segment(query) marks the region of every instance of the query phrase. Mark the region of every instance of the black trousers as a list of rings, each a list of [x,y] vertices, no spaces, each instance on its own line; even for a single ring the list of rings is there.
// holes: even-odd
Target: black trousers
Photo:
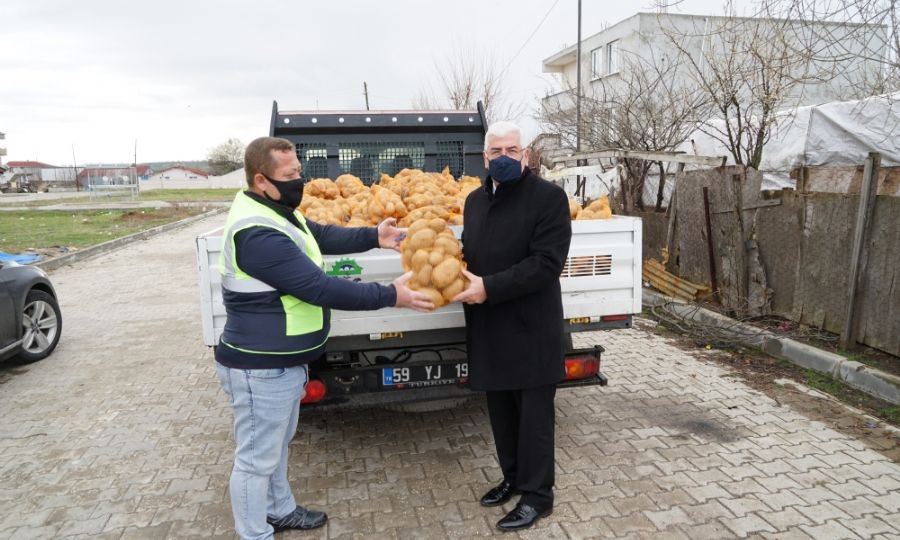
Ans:
[[[539,509],[545,509],[553,506],[553,496],[555,457],[555,419],[554,400],[557,386],[553,384],[530,389],[486,392],[488,410],[498,458],[504,478],[522,493],[521,502]]]

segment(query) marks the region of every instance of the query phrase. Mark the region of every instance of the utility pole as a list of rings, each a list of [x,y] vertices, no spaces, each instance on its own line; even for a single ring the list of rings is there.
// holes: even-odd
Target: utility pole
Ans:
[[[363,85],[364,89],[364,93],[366,106],[366,111],[370,110],[369,106],[369,102],[367,86],[367,82],[364,81]]]
[[[73,168],[75,176],[75,178],[76,192],[81,190],[80,189],[80,184],[78,178],[77,163],[75,155],[74,146],[74,145],[71,146],[73,161]]]
[[[582,126],[581,113],[581,105],[582,83],[581,70],[582,72],[581,37],[582,1],[578,0],[577,29],[576,64],[577,77],[576,96],[576,153],[581,152],[581,130]],[[576,176],[576,196],[580,195],[584,196],[584,187],[582,177],[580,174]],[[579,159],[576,165],[582,165]]]

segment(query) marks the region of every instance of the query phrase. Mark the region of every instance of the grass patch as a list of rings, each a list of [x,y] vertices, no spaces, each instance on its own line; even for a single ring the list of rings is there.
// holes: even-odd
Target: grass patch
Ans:
[[[844,388],[843,384],[829,376],[815,371],[811,369],[807,369],[805,373],[807,386],[819,390],[837,397],[841,397]]]
[[[900,406],[892,406],[881,400],[868,395],[846,385],[830,376],[807,369],[805,373],[806,381],[808,386],[829,394],[846,403],[862,408],[896,426],[900,424]]]
[[[139,192],[138,201],[188,202],[229,202],[233,200],[238,188],[211,188],[209,189],[157,189]],[[0,198],[0,205],[30,208],[63,204],[104,204],[120,202],[132,202],[121,197],[101,197],[91,200],[89,193],[83,191],[79,196],[66,198],[54,197],[53,193],[45,194],[40,199],[25,201],[17,200],[17,197]]]
[[[892,406],[894,407],[889,407],[882,410],[883,417],[895,425],[900,425],[900,406]]]
[[[140,200],[145,201],[186,202],[226,201],[229,202],[233,200],[238,190],[237,188],[211,188],[209,189],[158,189],[147,191],[141,191],[139,195]]]
[[[60,246],[71,248],[83,248],[178,220],[201,213],[201,208],[163,208],[157,209],[69,211],[18,211],[0,212],[0,251],[19,253],[29,250],[38,250]]]

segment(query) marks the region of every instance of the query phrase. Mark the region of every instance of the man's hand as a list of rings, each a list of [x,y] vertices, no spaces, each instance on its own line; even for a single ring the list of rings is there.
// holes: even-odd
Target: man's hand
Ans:
[[[468,287],[453,298],[452,302],[459,301],[468,304],[480,304],[485,302],[487,297],[482,278],[473,274],[467,270],[463,270],[463,274],[468,278],[470,282]]]
[[[386,218],[377,226],[379,247],[387,249],[393,249],[400,252],[399,246],[400,242],[406,237],[406,228],[396,228],[397,223],[395,218]]]
[[[434,304],[430,296],[420,292],[414,291],[406,287],[406,283],[411,279],[414,273],[410,271],[397,278],[392,283],[396,291],[396,300],[395,307],[404,307],[423,312],[429,312],[434,310]]]

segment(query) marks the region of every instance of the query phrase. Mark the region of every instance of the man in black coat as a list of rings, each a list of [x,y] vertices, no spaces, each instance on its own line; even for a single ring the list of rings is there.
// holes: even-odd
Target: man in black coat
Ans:
[[[528,528],[540,518],[552,513],[554,476],[554,398],[557,384],[564,379],[565,342],[560,280],[571,238],[571,223],[565,191],[539,177],[527,167],[527,151],[522,148],[520,129],[510,122],[496,122],[486,133],[484,157],[489,173],[482,188],[472,192],[466,200],[464,212],[463,253],[468,266],[469,287],[453,300],[463,301],[466,321],[470,384],[473,389],[485,391],[498,459],[503,473],[503,481],[481,497],[482,506],[500,506],[517,493],[522,493],[518,505],[496,524],[501,531]]]

